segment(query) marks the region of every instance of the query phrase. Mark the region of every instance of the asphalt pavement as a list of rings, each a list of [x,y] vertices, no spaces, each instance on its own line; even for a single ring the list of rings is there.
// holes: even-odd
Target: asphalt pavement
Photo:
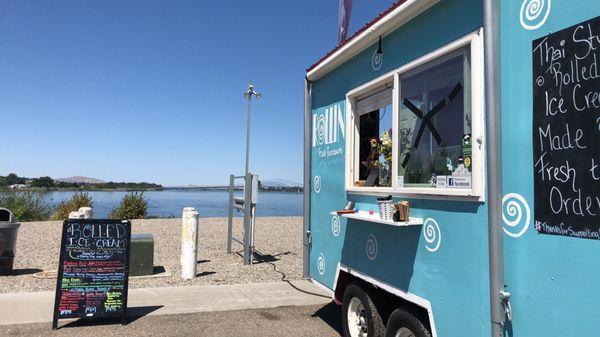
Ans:
[[[340,336],[341,330],[341,319],[340,308],[331,302],[327,304],[301,306],[292,306],[258,309],[236,310],[213,312],[203,312],[187,314],[159,315],[146,315],[134,317],[130,317],[128,325],[123,326],[115,321],[94,321],[78,320],[66,323],[61,323],[58,330],[52,332],[50,323],[41,323],[10,325],[0,326],[0,336],[101,336],[105,337],[118,336],[159,336],[163,337],[176,336],[231,337],[242,336],[246,337],[317,336],[321,337]]]

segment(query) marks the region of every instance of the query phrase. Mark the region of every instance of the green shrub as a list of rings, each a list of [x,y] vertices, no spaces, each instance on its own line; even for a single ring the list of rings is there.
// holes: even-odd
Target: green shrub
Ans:
[[[114,208],[109,214],[109,218],[116,219],[141,219],[146,218],[148,205],[147,199],[143,197],[143,192],[133,192],[125,195],[122,199],[120,205]]]
[[[34,179],[31,183],[31,187],[50,188],[51,188],[55,187],[55,183],[53,179],[52,178],[48,176],[43,176],[45,177],[41,177]]]
[[[82,207],[92,207],[92,198],[90,194],[82,192],[75,193],[69,200],[63,201],[57,205],[52,215],[51,220],[61,220],[68,219],[69,214],[72,212],[77,211]]]
[[[43,199],[43,194],[38,192],[23,192],[8,191],[0,193],[0,207],[10,209],[18,221],[38,221],[47,220],[51,213],[51,208]]]

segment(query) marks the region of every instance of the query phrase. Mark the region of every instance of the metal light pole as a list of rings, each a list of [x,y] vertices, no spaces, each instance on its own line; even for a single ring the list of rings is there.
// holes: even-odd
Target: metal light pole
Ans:
[[[253,85],[249,83],[248,89],[244,93],[244,97],[246,97],[248,101],[247,110],[247,115],[246,150],[246,155],[245,172],[245,176],[247,176],[249,171],[249,158],[250,136],[251,112],[251,102],[253,94],[257,99],[261,99],[261,94],[255,91]]]

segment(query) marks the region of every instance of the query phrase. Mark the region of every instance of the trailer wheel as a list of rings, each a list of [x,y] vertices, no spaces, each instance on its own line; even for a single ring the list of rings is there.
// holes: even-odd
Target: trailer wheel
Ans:
[[[427,329],[416,317],[405,311],[400,309],[397,309],[393,311],[388,320],[385,337],[431,337],[431,335]]]
[[[376,307],[371,297],[368,293],[361,288],[357,283],[351,283],[346,289],[344,295],[342,309],[342,320],[344,333],[346,337],[383,337],[385,332],[385,328],[383,320]]]

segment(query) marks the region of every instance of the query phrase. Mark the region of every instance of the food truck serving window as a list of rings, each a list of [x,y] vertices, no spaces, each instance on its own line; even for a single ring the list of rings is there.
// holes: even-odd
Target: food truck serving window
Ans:
[[[393,84],[389,83],[371,93],[364,97],[357,99],[356,107],[359,118],[359,159],[360,163],[358,173],[360,182],[367,186],[391,186],[392,142],[392,118],[393,114],[392,99],[393,92],[392,91]]]
[[[434,195],[463,197],[481,200],[483,184],[483,130],[482,96],[483,84],[482,49],[478,33],[474,33],[358,88],[348,93],[348,105],[351,111],[349,129],[346,187],[349,192]]]

